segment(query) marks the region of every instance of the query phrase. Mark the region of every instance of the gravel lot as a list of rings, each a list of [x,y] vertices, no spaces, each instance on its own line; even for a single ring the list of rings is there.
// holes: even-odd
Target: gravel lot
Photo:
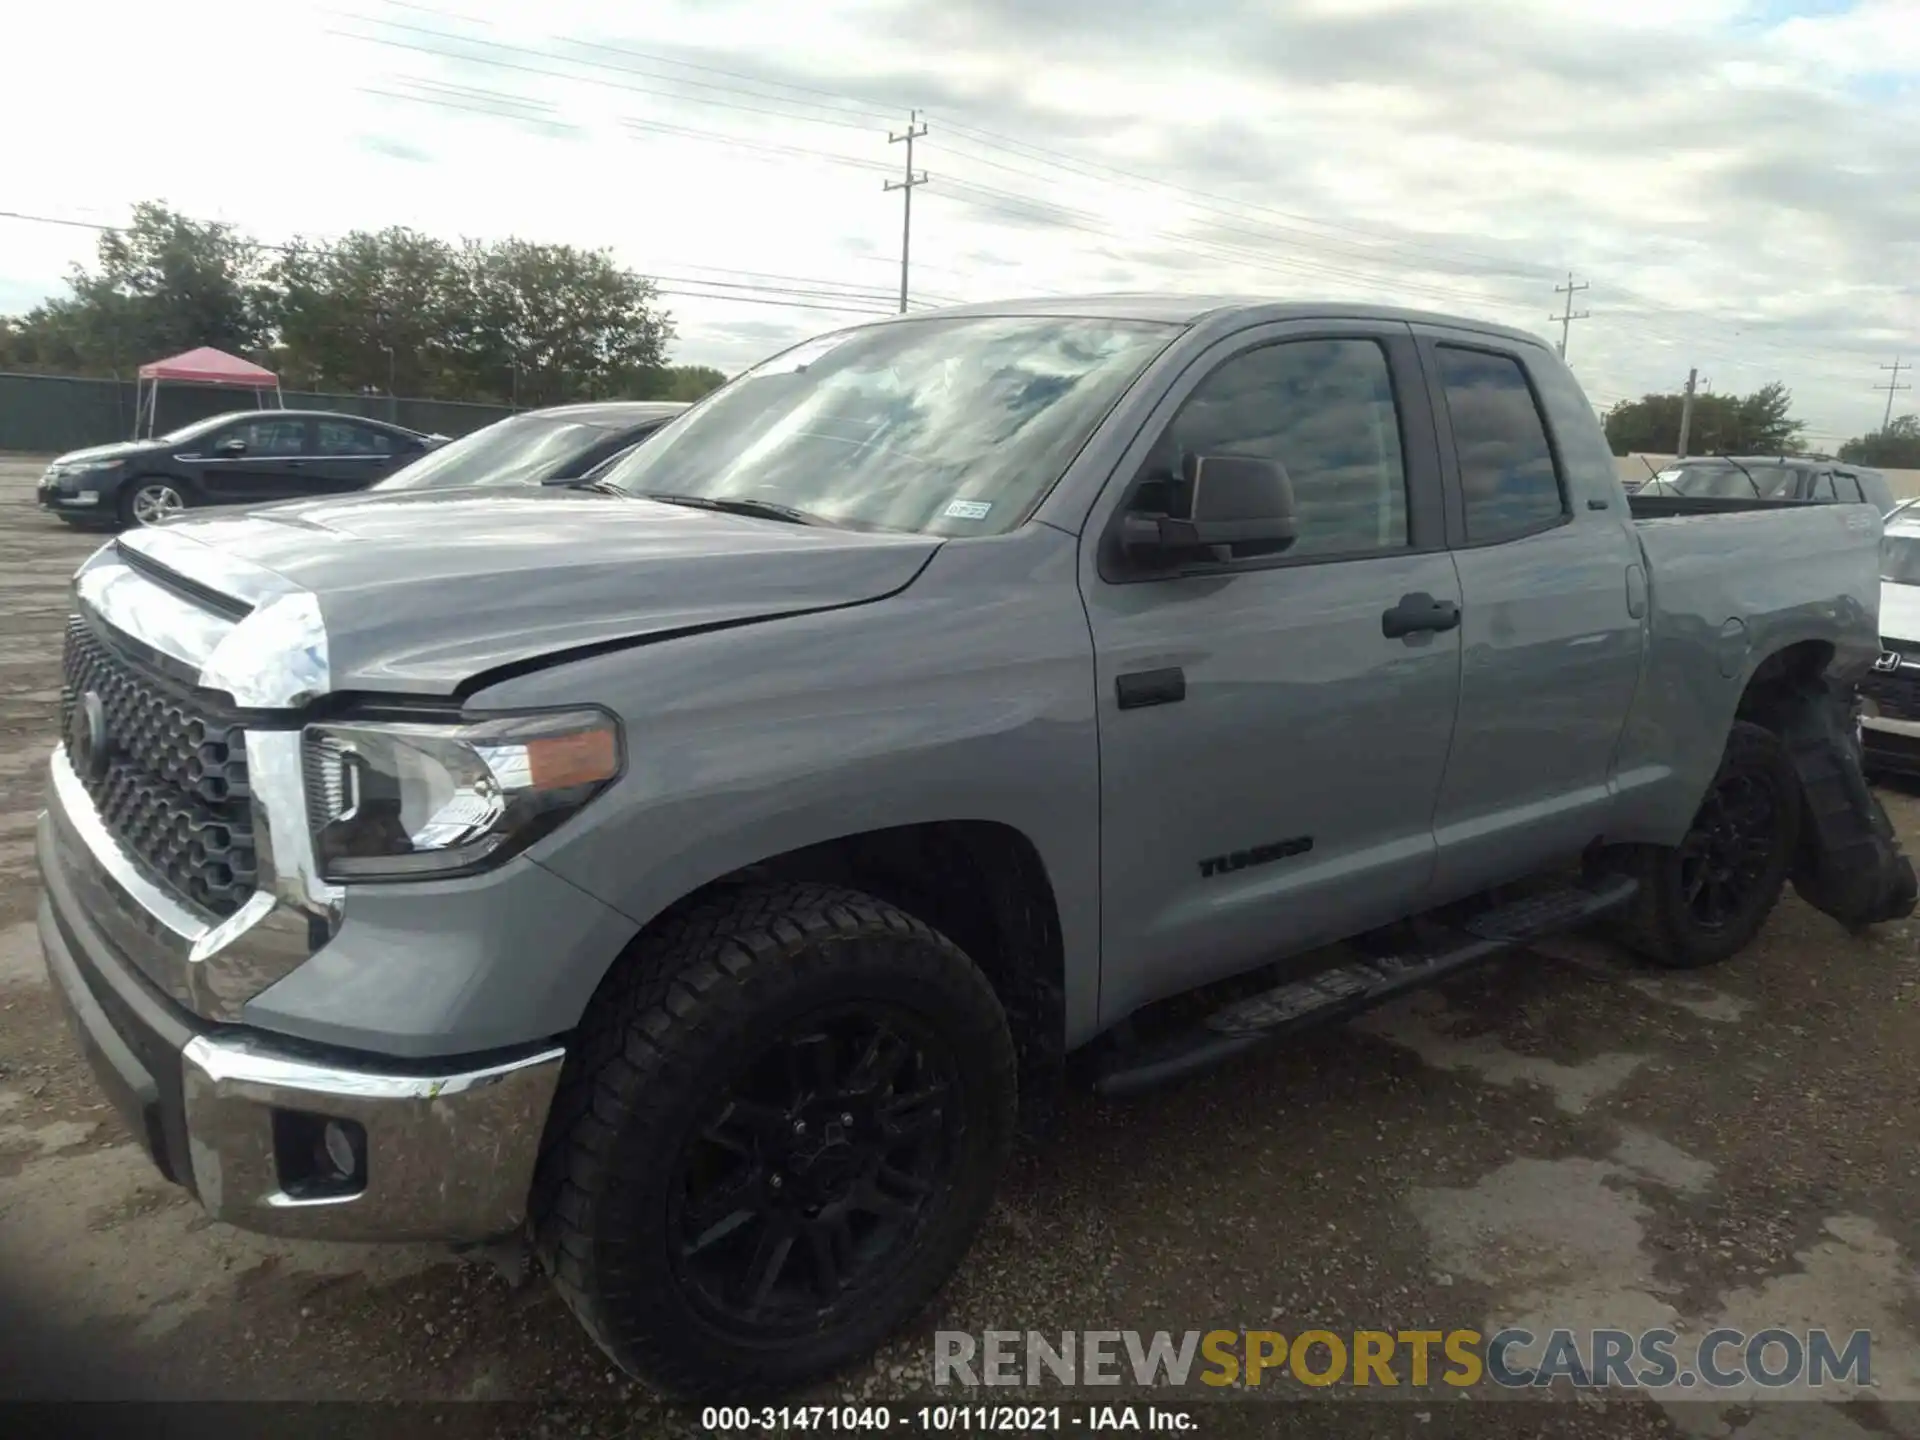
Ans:
[[[819,1397],[923,1393],[933,1328],[1306,1329],[1599,1326],[1871,1328],[1876,1395],[1841,1387],[1766,1409],[1750,1394],[1670,1407],[1639,1398],[1518,1405],[1437,1388],[1387,1404],[1217,1405],[1202,1433],[1703,1435],[1762,1437],[1920,1435],[1920,934],[1910,922],[1855,939],[1790,897],[1753,950],[1699,982],[1647,972],[1587,938],[1547,945],[1364,1020],[1136,1103],[1106,1106],[1076,1092],[1051,1143],[1021,1158],[988,1231],[933,1313],[867,1368],[820,1390]],[[515,1400],[534,1409],[467,1408],[450,1417],[521,1434],[673,1424],[607,1365],[541,1283],[512,1286],[500,1268],[433,1249],[322,1247],[258,1239],[212,1224],[153,1172],[96,1089],[49,996],[33,928],[32,831],[58,696],[58,648],[69,572],[99,539],[71,532],[32,506],[33,462],[0,458],[0,1270],[20,1311],[0,1352],[0,1395],[249,1399]],[[1920,799],[1886,796],[1910,849],[1920,849]]]

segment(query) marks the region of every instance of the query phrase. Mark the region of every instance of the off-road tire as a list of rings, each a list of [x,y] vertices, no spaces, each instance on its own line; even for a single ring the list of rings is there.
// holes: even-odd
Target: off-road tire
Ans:
[[[1802,787],[1783,741],[1774,732],[1746,721],[1735,721],[1701,814],[1733,777],[1762,782],[1772,793],[1774,809],[1769,854],[1746,900],[1728,922],[1712,928],[1701,924],[1688,906],[1681,876],[1682,847],[1623,846],[1614,858],[1615,866],[1640,881],[1632,902],[1612,923],[1619,942],[1660,967],[1692,970],[1724,961],[1748,945],[1762,928],[1777,903],[1795,863],[1803,806]]]
[[[858,891],[816,884],[769,884],[735,887],[666,920],[602,983],[571,1045],[552,1107],[535,1180],[530,1219],[536,1256],[586,1330],[614,1363],[670,1395],[690,1399],[783,1392],[861,1358],[922,1309],[961,1261],[984,1218],[1015,1135],[1018,1091],[1014,1048],[1001,1004],[980,969],[948,939],[903,911]],[[862,1001],[910,1009],[950,1043],[963,1122],[952,1165],[897,1266],[854,1313],[779,1346],[746,1344],[708,1320],[675,1277],[669,1177],[715,1096],[729,1091],[760,1047],[817,1008]]]

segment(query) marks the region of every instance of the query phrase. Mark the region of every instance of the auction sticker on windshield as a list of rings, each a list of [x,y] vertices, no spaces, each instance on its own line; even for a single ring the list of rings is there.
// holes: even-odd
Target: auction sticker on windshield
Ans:
[[[993,503],[989,501],[967,500],[955,500],[950,502],[943,513],[945,518],[971,520],[985,520],[989,514]]]

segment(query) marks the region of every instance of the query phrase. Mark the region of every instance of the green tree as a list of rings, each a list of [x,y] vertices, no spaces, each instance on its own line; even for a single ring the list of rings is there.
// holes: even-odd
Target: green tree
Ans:
[[[683,365],[668,367],[663,376],[664,386],[645,398],[691,403],[698,400],[726,383],[728,376],[711,366]]]
[[[1896,418],[1880,431],[1847,440],[1839,449],[1840,458],[1854,463],[1884,468],[1905,469],[1920,469],[1920,415],[1908,414]]]
[[[400,226],[376,232],[353,232],[333,245],[294,245],[273,269],[274,295],[272,305],[286,382],[319,390],[377,390],[402,395],[444,395],[459,387],[448,382],[457,364],[458,308],[465,293],[459,253],[445,242]]]
[[[403,227],[351,234],[329,243],[296,243],[277,255],[226,224],[191,220],[158,203],[143,203],[127,230],[102,236],[93,269],[74,268],[68,293],[0,326],[0,365],[86,375],[126,374],[145,361],[203,344],[254,357],[274,367],[289,386],[543,405],[573,399],[704,393],[718,372],[669,370],[665,360],[674,329],[651,281],[618,265],[606,251],[520,241],[448,243]]]
[[[33,368],[94,375],[124,374],[146,361],[206,344],[241,355],[260,353],[266,339],[264,268],[260,247],[229,224],[192,220],[156,201],[137,204],[130,227],[101,235],[92,269],[76,266],[69,277],[70,295],[46,301],[12,324],[8,350]]]
[[[1774,381],[1745,396],[1725,396],[1701,393],[1695,395],[1688,442],[1689,454],[1788,454],[1802,445],[1805,423],[1792,416],[1792,396],[1783,384]],[[1617,402],[1607,413],[1603,424],[1611,448],[1617,456],[1632,453],[1674,454],[1677,450],[1684,397],[1679,394],[1647,394],[1637,400]]]
[[[488,246],[470,242],[461,250],[461,288],[449,365],[465,396],[508,400],[527,408],[579,399],[616,398],[647,393],[658,379],[674,329],[670,317],[658,307],[653,282],[618,266],[606,252],[508,239]]]

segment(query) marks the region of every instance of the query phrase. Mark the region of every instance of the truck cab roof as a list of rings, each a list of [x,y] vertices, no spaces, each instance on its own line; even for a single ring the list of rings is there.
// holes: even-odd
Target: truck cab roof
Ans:
[[[1185,326],[1224,321],[1233,329],[1249,324],[1308,319],[1390,320],[1475,331],[1515,342],[1544,347],[1545,341],[1530,332],[1481,320],[1414,309],[1337,300],[1317,301],[1282,301],[1257,296],[1160,292],[1115,292],[985,302],[890,318],[876,323],[898,324],[933,318],[1043,315],[1156,322]]]

